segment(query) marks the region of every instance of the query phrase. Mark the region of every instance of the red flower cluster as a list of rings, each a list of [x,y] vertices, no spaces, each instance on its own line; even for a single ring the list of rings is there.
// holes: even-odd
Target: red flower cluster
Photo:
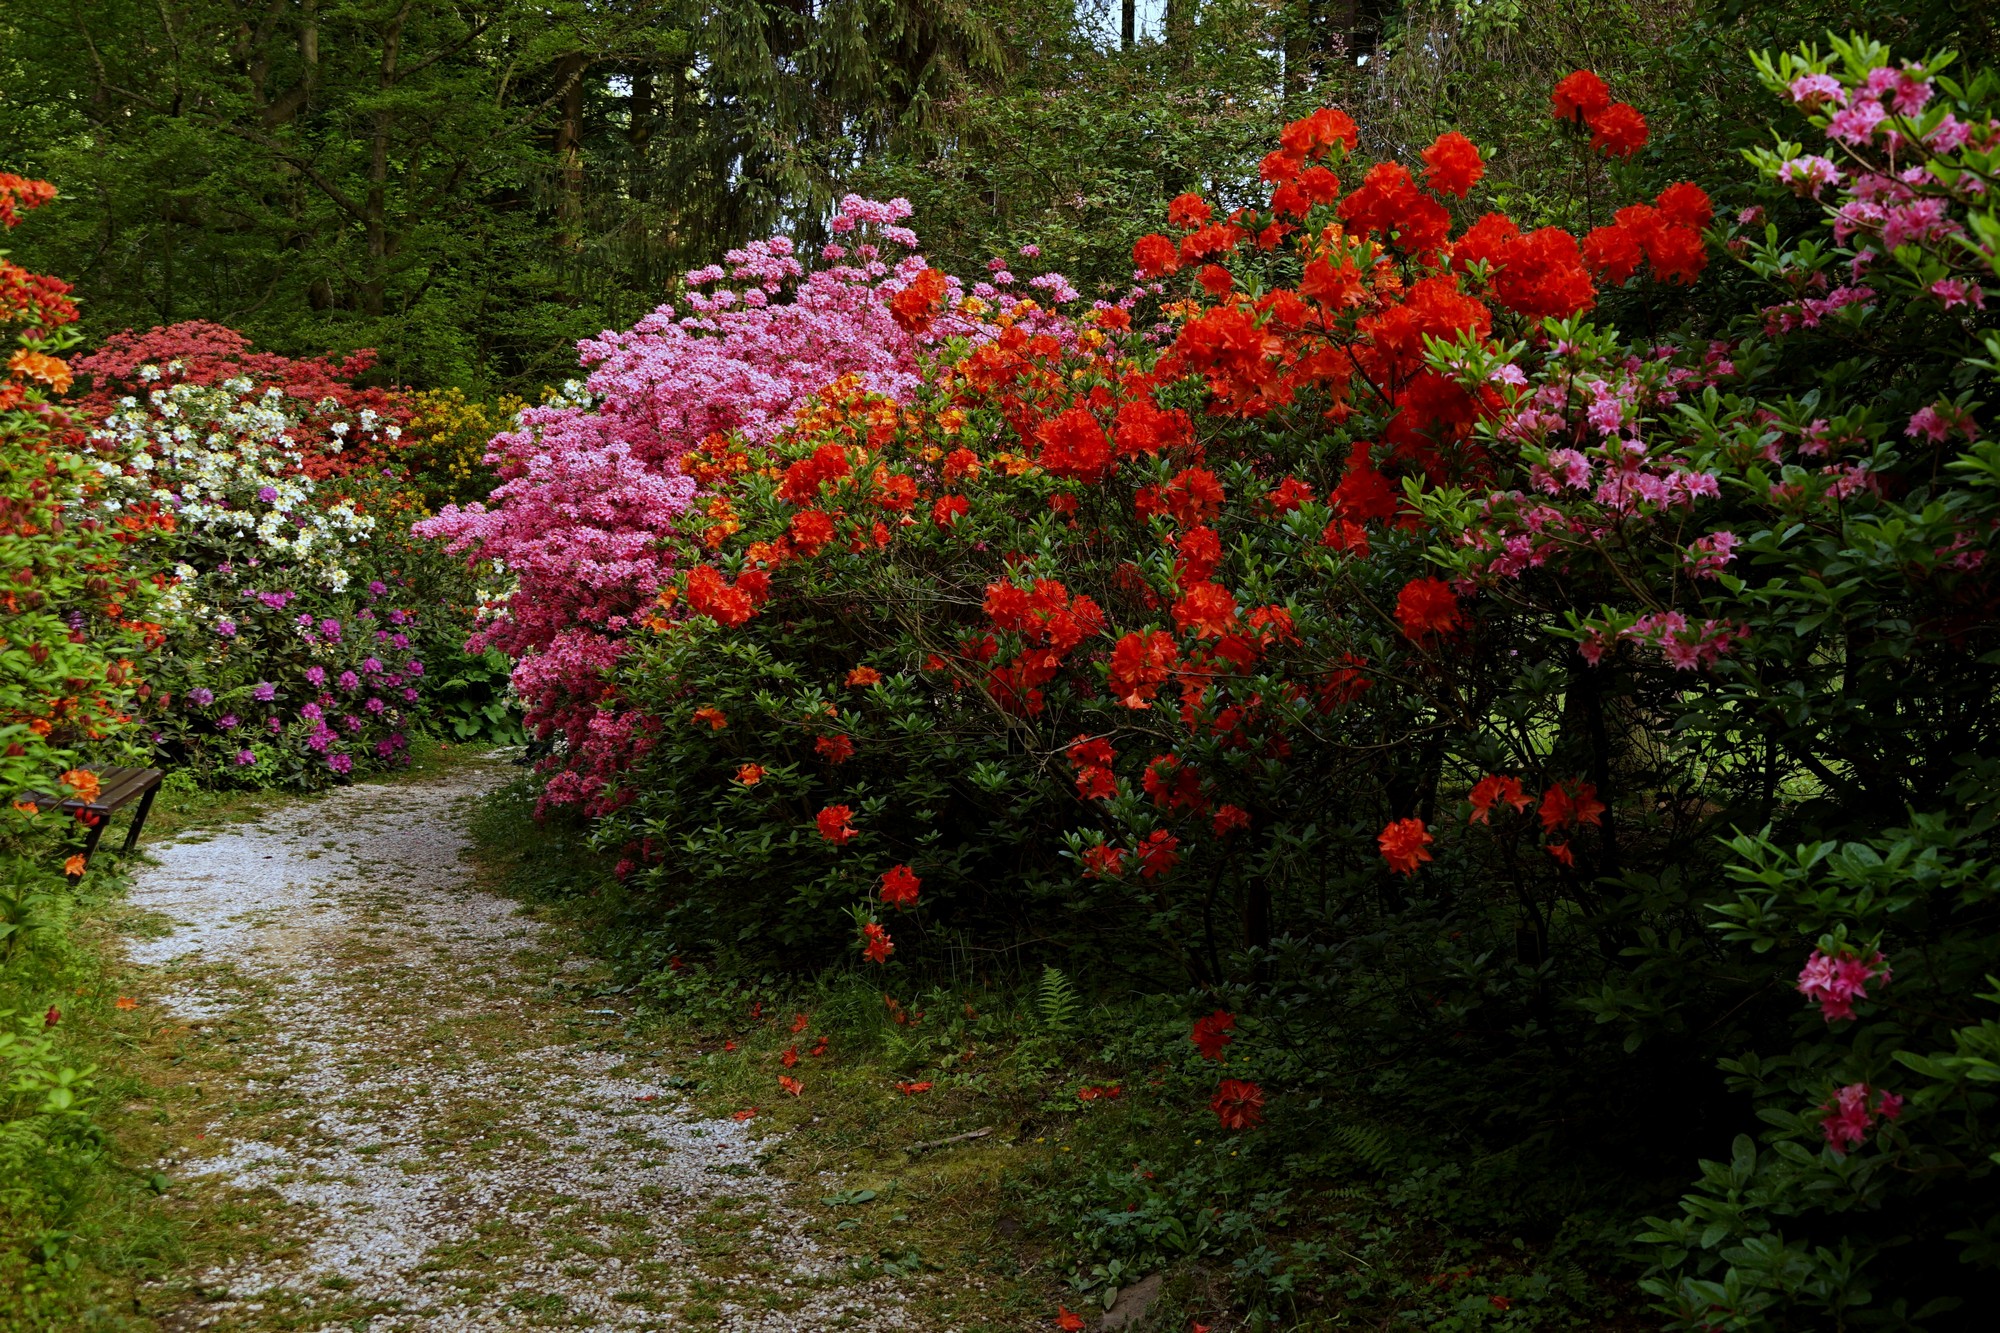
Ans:
[[[1629,157],[1647,142],[1649,131],[1643,116],[1629,104],[1612,100],[1608,87],[1600,77],[1588,70],[1577,70],[1557,83],[1552,93],[1551,108],[1553,117],[1559,121],[1584,124],[1592,131],[1591,146],[1612,156]]]
[[[1702,231],[1713,221],[1713,207],[1706,193],[1693,183],[1681,182],[1662,191],[1653,205],[1635,204],[1617,210],[1613,224],[1594,229],[1583,239],[1582,254],[1590,269],[1608,286],[1622,286],[1644,260],[1661,282],[1691,284],[1705,268],[1707,257]]]
[[[901,909],[915,906],[918,900],[921,881],[906,865],[895,865],[882,875],[880,882],[880,897],[885,904]]]
[[[852,476],[852,469],[846,449],[839,445],[828,444],[817,447],[811,456],[792,463],[786,470],[777,492],[780,499],[793,504],[804,505],[816,498],[827,483]]]
[[[994,699],[1010,711],[1028,715],[1041,713],[1044,703],[1041,687],[1054,679],[1064,658],[1085,640],[1102,632],[1106,621],[1102,611],[1090,597],[1079,595],[1072,599],[1066,587],[1057,580],[1039,579],[1027,590],[1004,578],[987,586],[984,608],[996,628],[1020,634],[1027,646],[1017,657],[990,669],[986,684]]]
[[[1398,594],[1395,616],[1404,634],[1413,641],[1422,644],[1454,633],[1463,623],[1457,599],[1448,584],[1432,576],[1409,581]]]
[[[1161,630],[1146,633],[1130,632],[1122,636],[1114,648],[1110,666],[1109,682],[1112,692],[1124,707],[1136,709],[1148,708],[1158,688],[1170,678],[1178,661],[1179,652],[1176,640]]]
[[[1117,792],[1116,778],[1111,767],[1116,755],[1109,742],[1101,738],[1093,739],[1079,736],[1066,753],[1077,768],[1076,787],[1080,796],[1087,800],[1113,798]]]
[[[1421,864],[1433,859],[1427,848],[1433,841],[1422,820],[1414,817],[1392,821],[1378,836],[1378,845],[1384,858],[1395,872],[1406,876],[1415,874]]]
[[[884,928],[877,923],[871,921],[864,924],[862,928],[863,956],[867,961],[879,964],[885,963],[894,952],[894,943]]]
[[[852,809],[843,803],[824,807],[815,817],[820,836],[828,842],[838,846],[844,845],[858,834],[852,823]]]
[[[0,172],[0,226],[11,230],[20,220],[20,211],[32,210],[53,201],[57,196],[56,188],[47,181],[24,178],[16,174]]]
[[[1510,776],[1488,775],[1475,784],[1468,798],[1473,808],[1468,822],[1490,823],[1490,814],[1496,804],[1510,805],[1518,814],[1534,805],[1532,798],[1524,794],[1521,779]]]
[[[926,267],[902,289],[890,298],[889,305],[892,318],[907,331],[917,335],[927,331],[943,307],[948,295],[947,275],[934,268]]]
[[[1464,135],[1455,131],[1447,131],[1439,136],[1421,155],[1426,165],[1425,182],[1438,193],[1462,197],[1483,177],[1485,165],[1476,146]]]
[[[1190,1034],[1190,1041],[1205,1059],[1220,1060],[1224,1049],[1233,1039],[1233,1029],[1236,1024],[1235,1014],[1219,1009],[1209,1015],[1196,1020]]]
[[[1257,1083],[1236,1079],[1222,1079],[1211,1099],[1211,1108],[1224,1128],[1237,1131],[1255,1128],[1263,1122],[1264,1092]]]
[[[760,569],[744,570],[734,586],[727,584],[717,570],[707,565],[696,565],[688,572],[686,594],[689,607],[696,613],[706,615],[725,626],[738,626],[746,622],[769,597],[771,587],[770,574]]]

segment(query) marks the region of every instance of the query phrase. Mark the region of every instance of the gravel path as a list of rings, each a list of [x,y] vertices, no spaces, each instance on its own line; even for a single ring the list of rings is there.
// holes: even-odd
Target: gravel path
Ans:
[[[462,858],[469,803],[507,777],[505,766],[485,761],[401,785],[351,787],[206,837],[156,847],[130,898],[173,925],[164,935],[129,942],[134,960],[158,969],[163,1003],[203,1049],[227,1053],[200,1091],[207,1155],[163,1167],[211,1194],[204,1216],[227,1217],[232,1199],[259,1222],[207,1249],[224,1256],[208,1270],[174,1279],[198,1296],[168,1323],[181,1328],[411,1330],[717,1328],[728,1331],[913,1328],[901,1296],[884,1277],[858,1281],[805,1234],[806,1218],[783,1205],[784,1186],[762,1170],[748,1125],[698,1118],[614,1041],[624,1023],[607,1001],[565,998],[595,967],[510,902],[477,889]]]

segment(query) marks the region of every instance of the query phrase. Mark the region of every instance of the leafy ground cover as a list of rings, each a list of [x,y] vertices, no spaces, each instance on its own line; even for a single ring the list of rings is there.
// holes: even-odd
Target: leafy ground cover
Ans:
[[[1633,1285],[1552,1255],[1548,1235],[1486,1233],[1425,1214],[1427,1189],[1389,1127],[1350,1121],[1314,1153],[1251,1153],[1222,1127],[1189,1130],[1185,1111],[1194,1047],[1178,1070],[1151,1058],[1187,1032],[1171,1005],[1091,1001],[1053,968],[1009,988],[964,978],[892,996],[879,978],[837,968],[815,979],[779,972],[721,972],[679,959],[653,971],[607,857],[579,829],[533,823],[537,789],[520,781],[492,798],[474,825],[477,851],[499,888],[576,930],[591,952],[613,961],[595,995],[633,1008],[632,1032],[658,1045],[676,1087],[711,1116],[738,1116],[773,1136],[770,1167],[830,1209],[833,1235],[886,1269],[943,1274],[931,1308],[939,1328],[1047,1328],[1052,1308],[1097,1315],[1145,1277],[1166,1276],[1153,1316],[1161,1327],[1226,1326],[1247,1300],[1270,1327],[1632,1327]]]

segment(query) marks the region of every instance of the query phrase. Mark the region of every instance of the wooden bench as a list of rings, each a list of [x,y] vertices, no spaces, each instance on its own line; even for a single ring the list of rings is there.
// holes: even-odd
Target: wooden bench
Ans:
[[[163,777],[162,770],[121,767],[112,767],[97,771],[99,791],[88,801],[76,796],[60,797],[51,795],[31,794],[23,798],[40,808],[58,810],[72,816],[86,813],[89,832],[82,856],[85,869],[111,817],[135,800],[139,801],[120,854],[129,855],[136,845]],[[72,884],[81,880],[80,872],[69,877]]]

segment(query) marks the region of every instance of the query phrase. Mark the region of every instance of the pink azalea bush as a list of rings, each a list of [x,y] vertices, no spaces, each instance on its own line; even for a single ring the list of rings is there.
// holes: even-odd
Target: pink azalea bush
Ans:
[[[544,800],[595,809],[604,784],[644,741],[645,725],[606,696],[605,681],[623,654],[626,634],[667,583],[676,565],[670,542],[698,487],[680,468],[684,453],[721,433],[768,442],[816,390],[849,375],[873,392],[906,397],[917,385],[919,351],[953,329],[949,322],[916,333],[896,321],[889,300],[927,268],[907,227],[908,201],[872,201],[849,195],[832,226],[843,242],[825,247],[822,266],[808,273],[789,238],[778,236],[729,251],[724,263],[688,273],[685,313],[665,304],[630,329],[581,342],[580,363],[589,373],[547,404],[521,412],[516,429],[495,437],[487,460],[503,479],[487,503],[448,507],[415,531],[503,570],[512,583],[493,603],[470,649],[497,648],[517,660],[514,678],[532,734],[564,743]]]

